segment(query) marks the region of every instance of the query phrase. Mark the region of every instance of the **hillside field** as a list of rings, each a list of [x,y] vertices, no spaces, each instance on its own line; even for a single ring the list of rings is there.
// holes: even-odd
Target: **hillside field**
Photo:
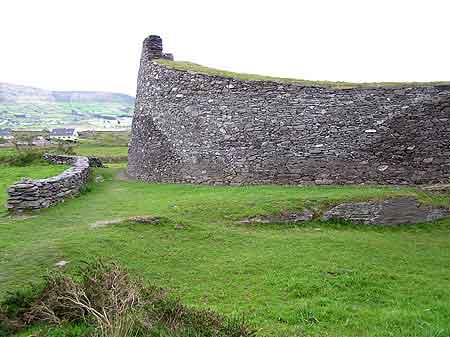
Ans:
[[[62,147],[57,145],[53,145],[48,147],[38,147],[20,146],[18,150],[14,147],[6,147],[0,148],[0,164],[8,162],[9,158],[14,158],[18,153],[37,152],[43,153],[45,152],[56,153],[64,151],[71,151],[67,154],[72,154],[88,156],[95,156],[106,162],[126,162],[128,154],[128,143],[130,135],[128,131],[85,131],[80,133],[80,140],[76,143],[67,143]],[[15,131],[15,136],[19,139],[27,139],[34,138],[38,136],[48,137],[48,133],[40,131]]]
[[[86,91],[51,91],[33,87],[0,82],[0,128],[27,129],[50,129],[60,127],[76,127],[81,130],[90,129],[129,129],[134,107],[134,97],[125,94],[104,92]]]
[[[450,206],[450,197],[433,197],[409,188],[365,187],[296,187],[274,186],[231,187],[152,184],[119,179],[126,163],[119,163],[104,169],[94,169],[94,180],[87,191],[79,197],[34,214],[14,217],[0,212],[0,300],[10,292],[29,287],[31,282],[40,282],[47,271],[55,269],[54,264],[61,260],[69,261],[68,272],[87,261],[100,257],[114,260],[127,267],[135,277],[142,277],[146,283],[166,287],[187,306],[211,309],[228,316],[243,315],[257,330],[260,337],[322,336],[343,337],[427,336],[442,337],[450,336],[450,300],[450,219],[423,225],[389,227],[369,227],[330,222],[313,222],[302,224],[270,224],[248,225],[236,223],[240,219],[253,215],[274,214],[286,210],[298,210],[306,206],[320,209],[327,205],[349,200],[364,200],[399,195],[417,195],[423,200]],[[23,176],[44,177],[60,172],[64,167],[36,164],[23,167],[0,165],[0,200],[3,204],[7,196],[4,188]],[[36,326],[16,336],[83,336],[70,326],[50,330],[45,326]],[[131,223],[123,220],[136,215],[151,215],[163,217],[166,221],[157,225]],[[114,220],[114,224],[105,224],[105,220]]]

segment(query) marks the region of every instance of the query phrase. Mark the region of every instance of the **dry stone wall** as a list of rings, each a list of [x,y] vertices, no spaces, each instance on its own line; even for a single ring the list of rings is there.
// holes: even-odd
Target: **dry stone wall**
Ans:
[[[175,182],[219,184],[423,184],[448,182],[450,178],[450,86],[349,89],[336,89],[270,81],[246,81],[178,70],[156,63],[154,59],[164,57],[161,40],[149,37],[144,43],[138,79],[137,95],[129,154],[128,173],[137,179],[154,182]],[[156,41],[156,46],[152,46],[152,39]]]
[[[72,166],[59,175],[49,178],[36,180],[24,179],[16,183],[8,188],[8,198],[6,207],[12,212],[33,211],[49,207],[57,203],[62,202],[69,197],[73,197],[79,194],[82,187],[88,182],[90,170],[89,158],[80,156],[71,156],[53,155],[45,154],[44,159],[55,164],[68,164]]]

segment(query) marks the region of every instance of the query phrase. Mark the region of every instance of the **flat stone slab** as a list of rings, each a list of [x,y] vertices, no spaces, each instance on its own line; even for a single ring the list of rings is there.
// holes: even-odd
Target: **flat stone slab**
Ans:
[[[161,223],[162,219],[161,217],[153,216],[135,216],[127,219],[128,221],[145,224],[157,224]]]
[[[92,229],[104,227],[111,225],[122,224],[120,223],[131,222],[145,224],[159,224],[165,220],[164,218],[156,216],[152,216],[147,215],[143,216],[134,216],[126,218],[121,218],[105,220],[100,220],[93,223],[88,226]]]
[[[284,223],[296,223],[300,222],[311,221],[314,215],[312,211],[307,209],[297,212],[289,211],[283,212],[279,214],[275,215],[267,215],[248,217],[237,222],[243,224],[248,224],[271,223],[275,224]]]
[[[441,207],[434,207],[430,205],[422,205],[417,199],[410,197],[394,198],[381,201],[355,202],[353,203],[343,203],[332,208],[325,213],[322,218],[324,221],[332,219],[345,220],[356,224],[379,225],[389,225],[412,224],[431,222],[437,220],[450,216],[449,209]]]

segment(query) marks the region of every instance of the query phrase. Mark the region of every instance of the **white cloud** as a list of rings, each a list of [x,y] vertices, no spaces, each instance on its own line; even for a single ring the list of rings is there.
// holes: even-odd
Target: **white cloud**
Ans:
[[[187,60],[215,67],[238,71],[299,78],[356,81],[415,81],[450,80],[450,46],[448,42],[450,2],[446,0],[376,0],[337,0],[221,1],[149,1],[129,0],[125,1],[99,0],[1,0],[0,43],[0,80],[52,89],[103,90],[134,94],[142,39],[151,33],[161,34],[166,50],[174,53],[176,59]]]

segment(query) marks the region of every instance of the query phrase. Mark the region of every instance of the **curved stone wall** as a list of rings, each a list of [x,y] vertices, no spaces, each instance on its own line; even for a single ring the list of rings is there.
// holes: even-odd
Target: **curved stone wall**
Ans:
[[[176,182],[222,184],[300,184],[308,183],[325,184],[420,184],[449,182],[450,174],[450,86],[353,89],[337,89],[267,81],[247,81],[177,70],[154,62],[154,58],[163,57],[162,50],[151,49],[151,37],[144,42],[138,79],[138,88],[129,154],[128,173],[138,179],[157,182]]]
[[[32,211],[47,208],[68,198],[78,195],[82,187],[88,182],[90,171],[90,159],[82,156],[73,156],[55,155],[45,154],[44,159],[55,164],[68,164],[72,166],[59,175],[49,178],[36,180],[24,179],[16,183],[8,188],[9,197],[6,206],[10,212],[15,212]]]

